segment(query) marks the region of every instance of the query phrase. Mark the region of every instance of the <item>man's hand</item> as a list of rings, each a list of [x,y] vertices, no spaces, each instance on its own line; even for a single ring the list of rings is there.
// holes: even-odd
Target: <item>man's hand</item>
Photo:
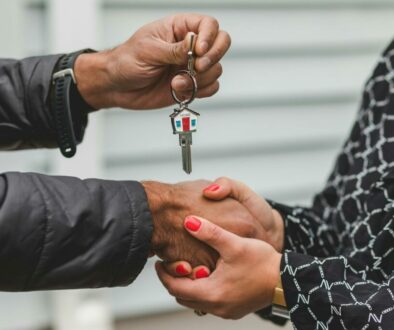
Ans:
[[[75,72],[79,90],[86,102],[96,109],[115,107],[131,109],[151,109],[164,107],[174,103],[170,93],[170,84],[181,95],[185,95],[191,87],[191,83],[187,77],[173,77],[177,71],[185,68],[187,62],[188,40],[188,33],[192,32],[198,34],[195,49],[196,59],[195,66],[199,91],[197,97],[207,97],[216,93],[219,88],[218,79],[222,73],[222,68],[219,62],[230,46],[231,42],[228,32],[220,31],[218,21],[211,17],[197,14],[179,14],[165,18],[142,27],[125,43],[111,50],[97,53],[80,55],[76,61]]]
[[[183,223],[185,217],[191,214],[196,214],[209,218],[218,225],[240,236],[261,239],[266,237],[263,227],[242,204],[231,198],[220,201],[211,201],[203,197],[201,192],[210,182],[200,181],[186,182],[172,185],[154,182],[143,182],[153,218],[154,229],[151,248],[152,252],[164,260],[170,262],[181,260],[187,261],[194,267],[201,265],[208,266],[212,271],[215,267],[218,255],[214,249],[192,237],[184,230]]]
[[[195,280],[188,278],[177,278],[170,275],[162,263],[158,263],[156,267],[160,279],[169,292],[177,298],[178,303],[190,308],[202,311],[225,318],[237,319],[268,306],[272,303],[274,290],[280,279],[280,267],[281,255],[270,245],[260,240],[243,238],[229,232],[204,219],[195,217],[188,217],[185,221],[185,227],[191,235],[214,248],[221,255],[216,268],[208,278]]]
[[[263,227],[266,234],[264,240],[270,244],[279,252],[283,252],[284,242],[284,226],[282,216],[274,209],[259,195],[242,182],[223,177],[216,180],[215,183],[204,189],[203,193],[206,198],[213,200],[219,201],[229,197],[233,198],[242,204],[259,222]]]

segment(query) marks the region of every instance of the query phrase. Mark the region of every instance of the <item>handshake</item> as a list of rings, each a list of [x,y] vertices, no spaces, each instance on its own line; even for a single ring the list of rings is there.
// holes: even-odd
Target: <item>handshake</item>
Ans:
[[[184,220],[189,217],[196,216],[208,219],[217,225],[239,236],[267,241],[279,250],[278,239],[273,235],[276,231],[276,222],[272,216],[261,222],[260,218],[264,217],[264,213],[271,212],[271,208],[267,202],[261,214],[255,215],[247,208],[250,201],[246,200],[229,190],[234,181],[224,178],[218,180],[222,185],[203,180],[180,183],[173,185],[155,182],[143,182],[152,214],[154,227],[151,249],[151,255],[155,255],[167,262],[173,262],[181,260],[189,262],[193,267],[204,265],[211,270],[215,270],[218,253],[209,246],[190,236],[184,228]],[[228,187],[227,191],[223,191],[223,187]]]
[[[177,300],[182,305],[226,318],[238,318],[267,306],[271,304],[274,289],[279,281],[279,266],[284,237],[282,217],[267,202],[242,183],[225,178],[220,178],[213,183],[203,180],[179,183],[173,185],[154,182],[143,182],[152,214],[154,227],[151,248],[151,256],[156,255],[164,261],[157,263],[156,269],[163,284]],[[250,272],[253,267],[260,268],[260,273]]]

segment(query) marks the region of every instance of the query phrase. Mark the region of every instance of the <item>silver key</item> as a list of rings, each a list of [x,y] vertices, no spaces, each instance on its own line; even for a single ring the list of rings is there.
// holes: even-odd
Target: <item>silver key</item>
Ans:
[[[191,79],[193,87],[191,97],[185,101],[178,98],[174,90],[170,90],[175,101],[179,104],[179,108],[174,109],[174,113],[170,116],[171,118],[173,133],[179,135],[179,141],[182,151],[182,162],[183,170],[189,175],[192,171],[192,160],[191,155],[192,135],[197,129],[197,119],[200,114],[188,108],[188,105],[194,100],[197,93],[197,82],[195,77],[194,64],[194,57],[193,53],[196,37],[195,33],[190,36],[190,44],[188,54],[188,63],[187,70],[182,70],[176,73],[179,75],[186,75]]]
[[[196,132],[197,128],[197,121],[200,114],[190,109],[185,105],[181,104],[179,109],[175,109],[174,112],[171,116],[172,125],[174,134],[179,134],[179,143],[182,149],[182,162],[183,170],[188,174],[190,174],[192,170],[191,145],[192,145],[192,133]]]
[[[192,137],[192,133],[185,133],[187,134],[183,134],[179,135],[179,139],[180,145],[182,149],[182,162],[183,170],[189,175],[192,171],[192,164],[191,153]]]

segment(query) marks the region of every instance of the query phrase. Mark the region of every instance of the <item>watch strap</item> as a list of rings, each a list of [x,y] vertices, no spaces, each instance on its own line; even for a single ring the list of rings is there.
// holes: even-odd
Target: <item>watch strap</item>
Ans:
[[[77,88],[77,82],[74,73],[74,67],[77,57],[82,54],[96,52],[90,49],[85,49],[62,56],[59,61],[52,79],[53,84],[52,93],[52,107],[57,139],[59,148],[64,157],[70,158],[74,156],[77,150],[77,145],[82,139],[87,121],[87,113],[93,110],[83,99]]]

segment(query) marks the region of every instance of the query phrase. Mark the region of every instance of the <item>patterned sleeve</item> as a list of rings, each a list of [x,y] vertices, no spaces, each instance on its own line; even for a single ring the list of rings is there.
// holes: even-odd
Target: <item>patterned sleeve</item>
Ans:
[[[282,284],[284,288],[286,301],[289,309],[294,328],[303,330],[314,329],[391,329],[394,324],[394,202],[394,181],[394,176],[388,175],[385,180],[377,183],[371,191],[372,195],[364,205],[366,211],[362,219],[354,225],[349,226],[350,235],[344,235],[337,245],[342,247],[341,253],[336,256],[330,256],[322,258],[294,251],[301,245],[295,245],[293,251],[288,250],[284,252],[281,265]],[[302,209],[296,209],[285,217],[289,227],[298,225],[297,235],[304,232],[314,234],[308,229],[308,224],[313,222],[314,216],[307,221],[309,211],[302,215]],[[320,240],[310,238],[307,245]],[[288,245],[293,241],[288,240]]]
[[[323,191],[317,195],[311,208],[288,207],[275,203],[271,204],[283,215],[285,226],[285,246],[281,266],[282,279],[286,300],[294,327],[301,330],[316,329],[394,329],[394,42],[392,42],[382,55],[372,75],[365,85],[361,107],[350,135],[338,157],[333,171]]]

